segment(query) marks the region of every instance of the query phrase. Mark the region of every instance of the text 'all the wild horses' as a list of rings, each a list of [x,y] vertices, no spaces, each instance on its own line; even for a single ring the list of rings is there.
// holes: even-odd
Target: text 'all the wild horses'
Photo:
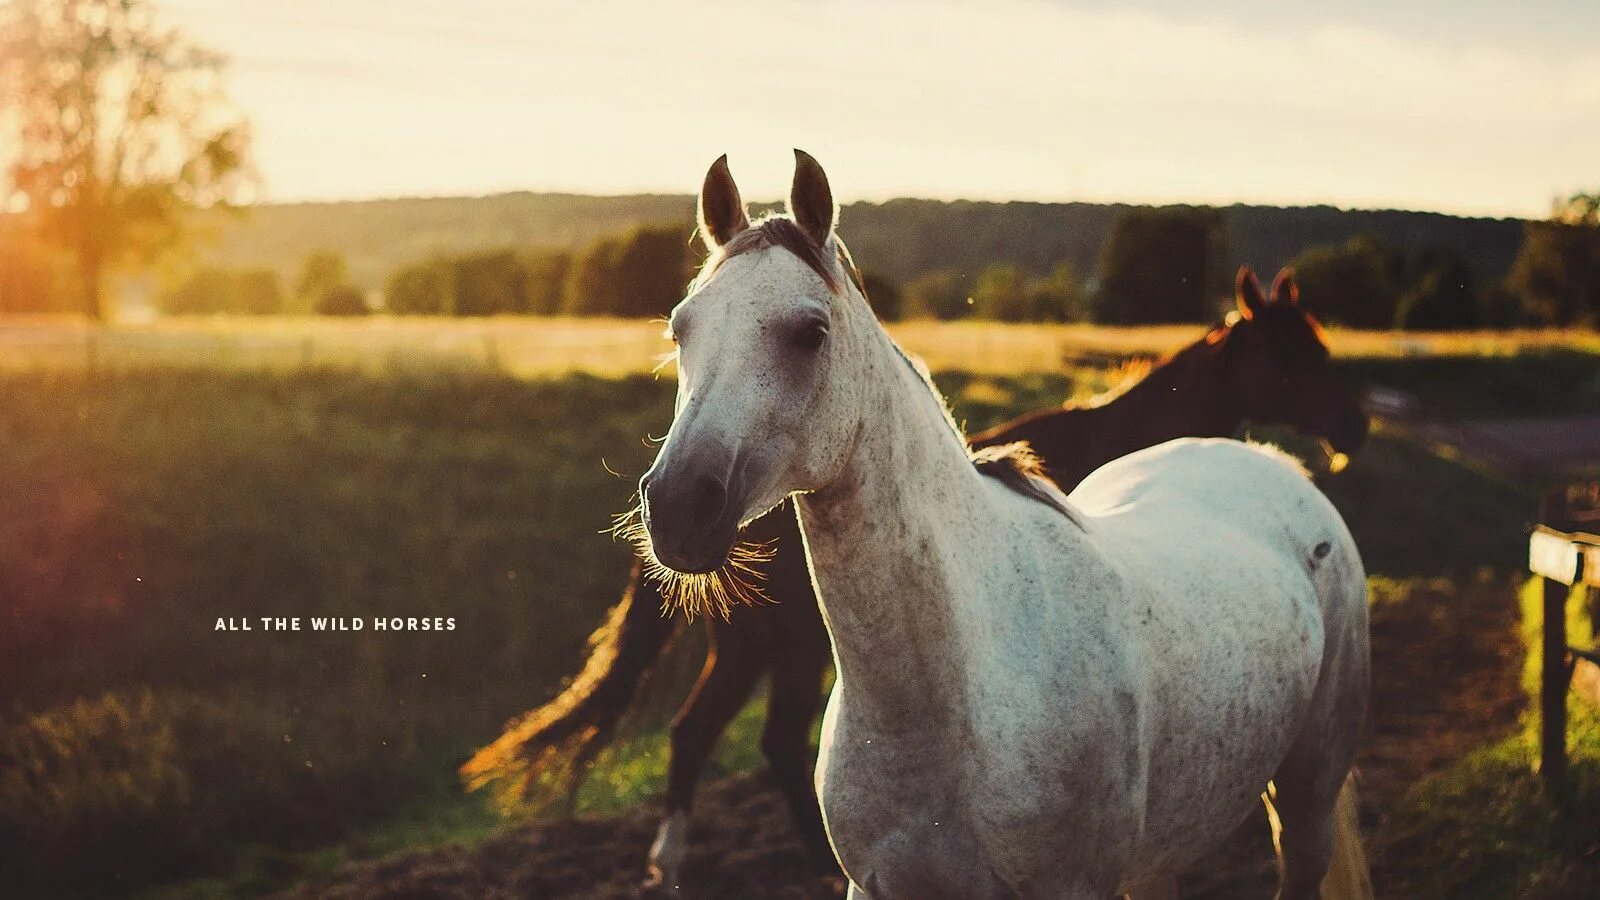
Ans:
[[[250,631],[372,631],[436,632],[456,630],[456,619],[452,617],[326,617],[313,617],[309,618],[260,616],[262,617],[217,617],[213,631],[245,632]]]

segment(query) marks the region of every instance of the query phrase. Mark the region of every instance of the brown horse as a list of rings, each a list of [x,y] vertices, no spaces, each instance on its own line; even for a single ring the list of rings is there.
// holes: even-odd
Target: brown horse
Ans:
[[[1328,441],[1337,452],[1353,453],[1365,439],[1368,421],[1331,367],[1328,345],[1317,322],[1298,306],[1293,274],[1284,269],[1265,297],[1253,272],[1241,267],[1237,281],[1238,314],[1155,366],[1147,376],[1106,400],[1036,412],[971,437],[974,448],[1028,441],[1051,477],[1068,492],[1093,470],[1118,457],[1174,438],[1232,436],[1246,422],[1285,424]],[[787,504],[747,525],[744,538],[776,548],[763,581],[773,605],[736,606],[725,619],[707,617],[711,645],[697,684],[673,722],[665,821],[650,854],[651,882],[675,885],[685,851],[688,819],[696,784],[721,732],[748,699],[761,675],[770,675],[768,708],[761,746],[807,847],[821,867],[835,868],[812,783],[813,753],[808,736],[820,706],[832,649],[815,598],[794,511]],[[570,796],[587,765],[608,740],[643,677],[682,622],[664,615],[661,593],[636,562],[627,591],[593,639],[593,651],[582,673],[555,699],[510,724],[500,738],[462,767],[472,786],[507,776],[515,789],[526,790],[541,782],[565,782]]]

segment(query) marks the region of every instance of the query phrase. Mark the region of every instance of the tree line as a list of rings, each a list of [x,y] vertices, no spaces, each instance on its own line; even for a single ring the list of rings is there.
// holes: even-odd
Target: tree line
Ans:
[[[460,253],[435,253],[392,271],[381,285],[365,291],[354,286],[342,256],[327,250],[308,255],[291,290],[282,290],[271,270],[202,268],[162,297],[162,310],[174,314],[208,313],[357,315],[380,311],[398,315],[468,316],[533,315],[648,317],[665,315],[677,303],[702,256],[687,223],[640,226],[594,240],[577,251],[508,248]],[[1285,262],[1296,269],[1303,304],[1328,323],[1360,328],[1433,330],[1600,325],[1600,213],[1593,196],[1581,195],[1559,204],[1550,219],[1525,223],[1522,242],[1505,277],[1488,279],[1460,252],[1446,247],[1401,245],[1370,234],[1305,249]],[[1199,207],[1131,208],[1116,219],[1094,267],[1086,273],[1064,258],[1037,270],[1009,260],[966,269],[939,268],[902,282],[870,268],[863,272],[869,298],[881,318],[1120,324],[1209,321],[1226,311],[1234,264],[1220,210]]]

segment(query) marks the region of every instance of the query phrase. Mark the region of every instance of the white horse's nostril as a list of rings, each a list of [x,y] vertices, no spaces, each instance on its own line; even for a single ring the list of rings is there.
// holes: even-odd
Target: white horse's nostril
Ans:
[[[697,478],[691,492],[688,508],[689,520],[702,527],[707,527],[718,519],[726,506],[727,496],[726,488],[720,480],[708,475],[703,475]]]

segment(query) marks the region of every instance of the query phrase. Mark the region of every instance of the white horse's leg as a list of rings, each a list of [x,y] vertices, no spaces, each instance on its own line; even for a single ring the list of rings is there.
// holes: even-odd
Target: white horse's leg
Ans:
[[[1281,880],[1278,897],[1283,900],[1369,900],[1373,895],[1360,833],[1353,775],[1324,768],[1308,770],[1287,764],[1274,779],[1278,793],[1273,803],[1281,823],[1279,839]]]
[[[679,872],[687,853],[689,818],[686,810],[678,809],[673,811],[663,819],[648,853],[646,887],[660,887],[675,889],[679,888]]]
[[[1272,780],[1277,791],[1270,804],[1276,810],[1280,868],[1279,900],[1365,900],[1372,896],[1355,813],[1354,788],[1349,776],[1364,709],[1367,685],[1365,644],[1352,640],[1359,650],[1330,654],[1324,664],[1325,680],[1319,687],[1311,716]],[[1340,897],[1323,891],[1331,884],[1324,881],[1338,845],[1341,869],[1357,877],[1341,878]]]

